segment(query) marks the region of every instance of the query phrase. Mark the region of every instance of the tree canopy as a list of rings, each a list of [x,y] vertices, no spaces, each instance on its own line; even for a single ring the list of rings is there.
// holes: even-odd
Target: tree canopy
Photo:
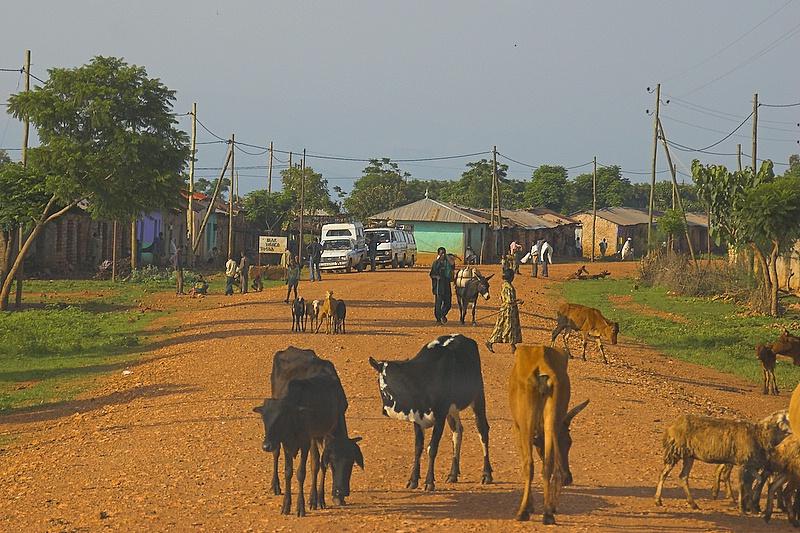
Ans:
[[[303,173],[300,167],[295,167],[282,170],[281,172],[283,192],[296,200],[297,204],[297,208],[299,213],[299,203],[301,195],[301,181],[304,181],[303,185],[304,191],[304,203],[306,214],[318,210],[326,210],[332,212],[338,212],[338,205],[331,200],[328,185],[328,181],[324,179],[321,173],[315,172],[313,168],[309,167],[305,167],[305,179],[303,180]]]
[[[344,201],[344,206],[347,212],[358,218],[363,220],[372,215],[403,205],[412,201],[409,197],[410,190],[406,180],[411,174],[400,170],[398,165],[385,158],[383,159],[372,159],[362,172],[362,176],[354,182],[353,189]]]

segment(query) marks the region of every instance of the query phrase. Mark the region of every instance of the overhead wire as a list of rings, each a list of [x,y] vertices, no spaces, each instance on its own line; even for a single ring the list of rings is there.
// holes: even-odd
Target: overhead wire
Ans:
[[[672,117],[664,114],[660,114],[660,118],[692,127],[711,132],[724,134],[728,132],[711,128],[710,128]],[[782,142],[788,142],[795,143],[797,139],[783,139],[764,137],[759,136],[759,140]],[[749,136],[742,134],[736,134],[735,137],[749,138]],[[800,134],[800,129],[792,133]],[[791,132],[791,130],[785,130],[783,131]]]
[[[670,103],[686,108],[699,113],[734,122],[740,121],[742,116],[727,112],[718,110],[690,102],[674,96],[668,95]],[[759,123],[766,123],[788,125],[796,126],[797,122],[787,121],[769,120],[759,117]],[[765,126],[760,126],[769,129],[774,129],[780,131],[793,131],[777,128],[768,128]]]

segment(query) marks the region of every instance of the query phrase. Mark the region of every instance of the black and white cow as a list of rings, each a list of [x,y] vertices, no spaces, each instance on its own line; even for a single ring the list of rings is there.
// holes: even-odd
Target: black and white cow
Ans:
[[[413,465],[407,488],[418,488],[420,474],[420,459],[423,449],[425,429],[434,427],[428,448],[429,460],[424,489],[431,492],[435,489],[434,466],[439,444],[446,420],[453,432],[454,457],[447,482],[456,482],[460,473],[459,462],[463,429],[459,412],[471,406],[474,412],[483,448],[484,462],[481,483],[492,483],[492,470],[489,459],[489,427],[485,410],[485,399],[479,352],[475,341],[462,335],[450,335],[439,337],[424,346],[413,359],[398,361],[378,361],[370,356],[369,363],[379,374],[379,386],[383,405],[382,410],[384,416],[414,422],[415,452]]]

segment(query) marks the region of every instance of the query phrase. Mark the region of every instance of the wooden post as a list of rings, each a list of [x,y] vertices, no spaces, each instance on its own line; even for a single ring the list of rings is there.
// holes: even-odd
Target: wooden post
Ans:
[[[740,142],[738,145],[737,143],[737,162],[738,170],[742,172],[742,146]]]
[[[116,269],[117,247],[117,238],[118,234],[117,221],[114,219],[112,227],[112,282],[116,282]]]
[[[137,220],[135,214],[131,224],[131,269],[132,271],[138,268],[137,254],[136,225]]]
[[[497,155],[496,144],[493,148],[493,180],[495,183],[495,188],[497,207],[497,225],[499,230],[500,242],[500,248],[503,255],[505,251],[503,231],[502,221],[501,200],[501,191],[499,177],[497,171]]]
[[[648,215],[649,221],[647,231],[647,254],[650,251],[652,243],[652,228],[653,220],[654,198],[654,193],[656,178],[656,172],[659,125],[660,95],[660,82],[656,87],[656,99],[654,116],[654,133],[652,157],[651,190],[650,190]]]
[[[272,193],[272,181],[273,159],[273,141],[270,141],[269,148],[268,172],[268,193]]]
[[[595,242],[597,238],[597,232],[594,230],[597,225],[597,155],[592,160],[593,165],[592,170],[592,263],[594,263],[594,252]],[[583,243],[581,243],[581,247],[583,247]]]
[[[189,172],[188,207],[187,223],[189,227],[189,234],[190,242],[192,247],[191,254],[189,258],[190,264],[193,267],[195,263],[195,248],[194,244],[196,240],[195,221],[193,206],[194,183],[195,175],[196,145],[197,105],[195,101],[192,106],[192,113],[191,144]]]
[[[23,168],[27,168],[27,154],[29,139],[29,120],[26,116],[23,120],[23,139],[21,159]],[[15,308],[20,308],[22,299],[22,289],[24,274],[24,262],[22,262],[17,271],[16,279]],[[25,55],[25,64],[24,68],[25,74],[25,92],[30,92],[30,78],[31,80],[30,70],[31,54],[30,50],[26,50]],[[18,243],[17,254],[21,253],[23,244],[24,230],[24,222],[20,221],[18,228]]]
[[[299,221],[300,225],[299,229],[298,246],[298,255],[302,266],[302,249],[303,233],[304,211],[305,167],[306,149],[303,149],[303,154],[301,162],[301,183],[300,206],[300,212]]]
[[[677,190],[676,169],[672,161],[667,141],[661,124],[659,120],[658,127],[662,140],[672,180],[673,186]],[[686,214],[683,208],[682,201],[679,194],[676,197],[677,203],[684,221],[685,234],[691,258],[696,268],[698,267],[691,240],[689,230]]]
[[[495,230],[495,199],[496,195],[495,186],[495,177],[493,172],[491,187],[491,193],[490,216],[490,230],[493,231]],[[495,241],[496,244],[496,238]]]
[[[755,93],[753,100],[752,140],[752,166],[754,174],[758,172],[757,157],[757,134],[758,112],[758,93]]]
[[[205,230],[210,214],[214,211],[216,202],[221,189],[222,183],[232,156],[233,145],[230,145],[225,161],[218,179],[208,207],[202,221],[194,241],[192,244],[192,253],[195,254]]]
[[[229,218],[228,241],[228,259],[232,259],[233,257],[233,190],[235,174],[234,173],[235,151],[235,134],[231,134],[230,166],[230,174],[229,197]]]

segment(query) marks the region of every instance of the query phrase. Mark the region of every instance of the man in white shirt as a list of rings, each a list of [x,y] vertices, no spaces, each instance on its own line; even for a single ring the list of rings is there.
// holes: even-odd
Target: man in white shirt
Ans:
[[[225,265],[226,285],[225,296],[233,295],[233,289],[234,279],[238,269],[237,264],[232,258],[229,258]]]

